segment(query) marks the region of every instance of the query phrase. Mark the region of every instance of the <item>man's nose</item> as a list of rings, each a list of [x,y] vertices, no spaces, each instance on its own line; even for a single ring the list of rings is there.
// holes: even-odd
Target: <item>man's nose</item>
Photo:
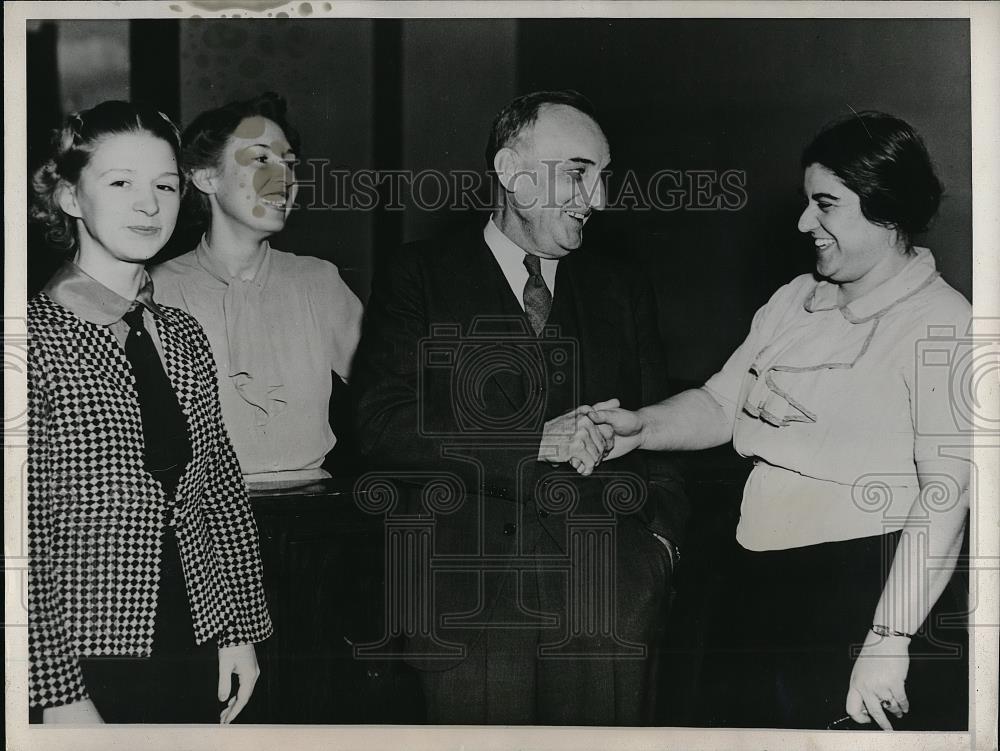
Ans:
[[[588,196],[588,203],[591,208],[598,211],[602,210],[606,208],[606,188],[602,176],[598,174]]]

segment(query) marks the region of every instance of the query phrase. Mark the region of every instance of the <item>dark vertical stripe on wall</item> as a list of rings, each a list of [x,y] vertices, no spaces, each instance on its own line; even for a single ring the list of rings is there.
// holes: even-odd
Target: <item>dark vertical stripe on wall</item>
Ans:
[[[26,146],[28,178],[47,156],[52,131],[60,126],[62,116],[57,54],[58,30],[56,23],[44,20],[36,28],[26,31],[26,92],[25,111],[27,130]],[[62,262],[63,256],[47,246],[42,228],[39,224],[32,222],[27,225],[27,293],[30,298],[39,291]]]
[[[169,19],[150,19],[146,20],[131,20],[130,25],[130,97],[134,100],[153,105],[179,123],[180,109],[180,21]]]
[[[402,23],[399,19],[386,19],[374,21],[373,130],[373,164],[377,171],[400,169],[402,164],[403,125],[402,118]],[[390,184],[383,180],[378,207],[375,212],[373,230],[374,262],[376,266],[396,247],[402,242],[403,215],[401,210],[389,210],[385,208],[390,199]]]
[[[26,77],[27,156],[29,173],[43,160],[49,145],[52,130],[58,127],[62,118],[57,55],[58,32],[56,24],[50,21],[44,21],[34,30],[28,30],[26,40],[26,70],[30,72]]]

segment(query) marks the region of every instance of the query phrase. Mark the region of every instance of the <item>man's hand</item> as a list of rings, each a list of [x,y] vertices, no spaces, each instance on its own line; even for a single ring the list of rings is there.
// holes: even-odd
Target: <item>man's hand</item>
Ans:
[[[43,724],[68,724],[72,725],[103,724],[103,720],[92,701],[88,699],[83,700],[60,706],[45,708],[43,712]]]
[[[230,724],[238,715],[249,701],[260,673],[253,644],[225,647],[218,649],[219,665],[218,697],[220,702],[227,702],[227,706],[220,714],[220,724]],[[238,676],[239,684],[236,695],[231,697],[233,673]]]
[[[569,462],[581,475],[588,476],[614,446],[613,429],[608,426],[596,426],[589,416],[596,409],[616,408],[619,403],[616,398],[590,406],[583,405],[561,416],[546,422],[539,449],[538,460],[554,463]]]
[[[846,711],[857,723],[868,723],[874,720],[882,730],[893,730],[886,716],[886,711],[900,718],[910,709],[905,690],[905,681],[909,666],[909,639],[895,636],[883,637],[869,632],[861,652],[855,663],[850,680],[850,686],[846,699]]]

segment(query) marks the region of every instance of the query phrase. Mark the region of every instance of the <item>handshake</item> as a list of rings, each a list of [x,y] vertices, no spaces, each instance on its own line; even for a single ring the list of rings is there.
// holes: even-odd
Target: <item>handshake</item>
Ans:
[[[567,413],[546,422],[539,448],[538,460],[555,464],[568,463],[581,475],[588,477],[603,460],[616,458],[628,453],[641,445],[643,422],[638,413],[620,408],[620,403],[617,398],[589,405],[582,405]]]

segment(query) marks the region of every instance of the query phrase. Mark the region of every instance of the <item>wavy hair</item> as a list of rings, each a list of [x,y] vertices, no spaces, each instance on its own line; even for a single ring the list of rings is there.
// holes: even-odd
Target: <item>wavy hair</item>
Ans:
[[[91,108],[70,114],[60,129],[53,131],[48,158],[34,173],[32,179],[33,196],[29,210],[29,218],[43,225],[46,240],[55,248],[66,251],[73,251],[78,243],[76,220],[65,213],[59,205],[59,192],[67,186],[75,186],[94,152],[103,141],[114,135],[130,133],[147,133],[170,144],[179,165],[181,153],[178,128],[165,114],[145,104],[111,100]]]

